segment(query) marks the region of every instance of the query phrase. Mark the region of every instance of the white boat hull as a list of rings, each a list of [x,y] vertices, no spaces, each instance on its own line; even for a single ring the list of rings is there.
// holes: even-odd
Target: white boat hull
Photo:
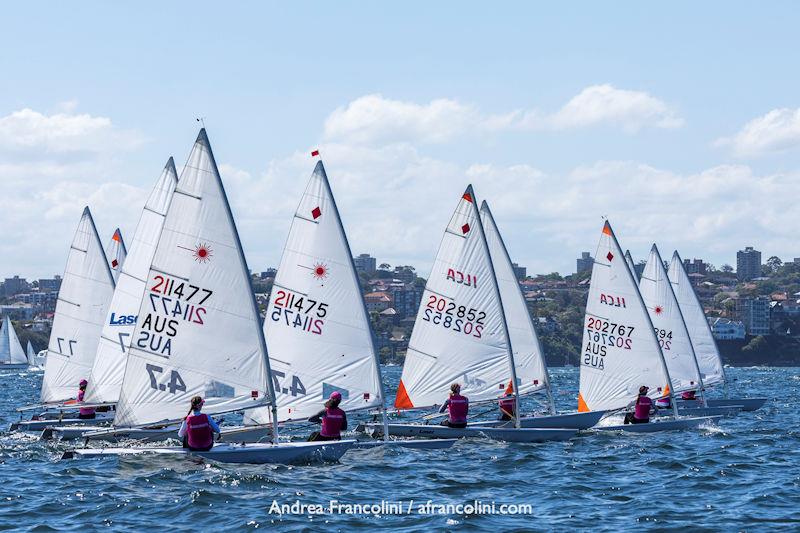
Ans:
[[[0,371],[5,370],[13,370],[28,369],[30,365],[26,362],[27,363],[12,364],[8,363],[4,363],[0,364]]]
[[[450,447],[459,439],[397,439],[386,441],[381,440],[363,441],[357,441],[353,448],[356,449],[372,449],[381,447],[392,448],[419,449],[445,449]]]
[[[712,407],[741,406],[742,411],[754,411],[766,404],[767,398],[732,398],[730,399],[707,399],[707,406]],[[679,408],[684,407],[701,406],[702,404],[700,400],[690,401],[692,400],[678,400],[677,404]]]
[[[222,463],[239,463],[262,464],[270,463],[283,464],[318,462],[335,462],[356,443],[352,440],[341,440],[341,441],[281,443],[277,445],[269,444],[235,444],[223,443],[215,445],[210,451],[204,452],[190,451],[181,447],[150,447],[114,448],[85,448],[68,450],[63,454],[62,459],[115,457],[133,456],[150,454],[177,457],[198,457]]]
[[[694,417],[701,416],[734,416],[744,409],[742,405],[731,405],[730,406],[708,407],[684,407],[678,406],[679,415]]]
[[[48,427],[43,430],[40,438],[44,440],[55,438],[62,440],[81,439],[100,441],[116,441],[126,439],[140,440],[145,442],[152,441],[161,441],[170,438],[177,438],[178,427],[172,427],[157,429],[136,428],[132,429],[114,429],[102,426],[69,426],[65,425]]]
[[[436,425],[410,424],[388,424],[390,436],[437,438],[486,438],[509,442],[541,442],[555,440],[567,440],[576,435],[577,429],[513,428],[472,427],[462,428],[451,428],[446,426]],[[383,424],[371,424],[364,426],[375,435],[383,435]]]
[[[19,421],[11,424],[10,431],[21,431],[26,432],[41,431],[48,427],[59,426],[90,425],[102,425],[104,421],[109,424],[112,422],[113,418],[107,418],[83,419],[75,418],[51,419],[37,420]]]
[[[597,426],[593,429],[600,431],[621,431],[637,433],[644,433],[690,429],[696,428],[704,424],[711,423],[715,423],[721,416],[712,416],[710,417],[697,417],[662,420],[655,419],[650,422],[642,424],[627,424],[604,426]]]
[[[547,428],[570,429],[584,430],[596,425],[607,411],[590,411],[588,412],[579,412],[551,415],[531,417],[524,417],[520,419],[521,428]],[[475,422],[468,424],[468,427],[495,427],[514,428],[514,421],[505,421],[497,420],[495,421]]]

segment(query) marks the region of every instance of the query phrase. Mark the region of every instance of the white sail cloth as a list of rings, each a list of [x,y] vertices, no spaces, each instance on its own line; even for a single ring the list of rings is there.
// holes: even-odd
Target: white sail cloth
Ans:
[[[161,173],[145,205],[135,232],[130,253],[121,266],[114,293],[109,307],[91,372],[85,400],[94,403],[116,402],[119,398],[127,359],[128,348],[131,342],[137,318],[145,293],[147,277],[161,232],[165,216],[177,182],[177,175],[173,159],[170,158]]]
[[[27,343],[26,351],[26,355],[28,363],[31,365],[35,365],[36,363],[36,354],[30,341],[30,339]]]
[[[662,260],[657,248],[654,243],[649,256],[639,284],[640,291],[654,327],[654,331],[659,343],[670,374],[673,394],[684,391],[697,389],[701,382],[694,353],[686,326]]]
[[[480,212],[484,230],[499,289],[512,346],[518,384],[519,395],[527,394],[546,389],[548,382],[547,370],[543,352],[509,255],[501,235],[486,201],[482,201]]]
[[[512,381],[513,361],[501,300],[473,191],[470,185],[462,196],[446,228],[424,292],[407,352],[395,404],[397,408],[405,409],[437,405],[447,399],[451,384],[460,382],[463,394],[473,402],[495,400],[503,393]]]
[[[595,256],[586,309],[581,357],[578,411],[607,410],[625,407],[636,399],[640,385],[648,386],[650,397],[659,397],[665,392],[669,379],[653,326],[643,302],[633,273],[630,269],[610,225],[607,221],[603,228]]]
[[[266,348],[248,271],[235,225],[206,133],[203,128],[199,134],[173,194],[148,274],[144,298],[138,313],[114,424],[119,427],[141,426],[164,421],[176,421],[186,416],[192,396],[199,395],[205,399],[204,412],[210,414],[259,406],[275,398],[268,382],[268,362]]]
[[[22,347],[20,342],[11,322],[10,318],[7,314],[3,320],[2,328],[0,328],[0,365],[5,364],[14,364],[12,365],[24,364],[28,362],[26,354]]]
[[[339,391],[342,396],[341,408],[348,411],[382,405],[380,376],[369,323],[351,253],[323,164],[318,161],[295,213],[274,283],[264,324],[265,339],[268,343],[279,421],[304,419],[318,412],[332,392]],[[267,407],[248,411],[245,421],[249,424],[270,422],[270,412]]]
[[[85,207],[71,246],[65,271],[60,288],[49,342],[40,400],[44,403],[64,401],[75,397],[80,380],[88,377],[97,351],[97,345],[114,289],[114,281],[94,223],[88,207]]]
[[[105,251],[108,263],[115,281],[117,281],[122,270],[127,254],[127,249],[123,240],[121,230],[117,228],[107,246]]]
[[[672,257],[668,274],[675,295],[680,307],[691,341],[698,365],[700,369],[704,386],[709,386],[724,383],[725,379],[723,366],[720,354],[701,304],[691,284],[677,250]]]

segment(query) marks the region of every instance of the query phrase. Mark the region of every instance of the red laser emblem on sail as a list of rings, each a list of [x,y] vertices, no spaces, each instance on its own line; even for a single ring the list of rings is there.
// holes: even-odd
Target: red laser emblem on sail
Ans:
[[[206,243],[202,243],[197,245],[193,251],[193,255],[195,260],[201,263],[205,263],[209,261],[213,255],[213,251]]]
[[[312,275],[317,279],[322,280],[328,277],[328,266],[322,263],[318,263],[313,266]]]

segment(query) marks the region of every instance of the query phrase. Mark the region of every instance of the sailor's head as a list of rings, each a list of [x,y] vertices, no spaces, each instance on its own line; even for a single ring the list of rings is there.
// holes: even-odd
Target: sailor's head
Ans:
[[[450,390],[452,394],[459,394],[461,389],[461,385],[458,383],[454,383],[450,386]]]
[[[194,411],[195,410],[201,409],[204,404],[204,400],[201,396],[197,395],[198,396],[194,396],[191,400],[191,407]]]
[[[329,399],[329,400],[339,402],[341,401],[342,397],[341,393],[339,391],[335,391],[330,394]]]
[[[642,385],[639,389],[639,393],[640,395],[647,394],[649,387]]]
[[[88,385],[88,381],[85,379],[81,379],[79,383],[79,388],[81,389],[85,389]]]

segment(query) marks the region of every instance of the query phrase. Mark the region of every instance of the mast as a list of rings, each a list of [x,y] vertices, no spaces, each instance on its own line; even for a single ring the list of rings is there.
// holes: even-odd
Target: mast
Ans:
[[[535,340],[537,352],[541,360],[543,371],[543,377],[548,403],[548,408],[551,415],[556,414],[556,411],[549,376],[549,372],[544,357],[544,353],[529,311],[527,311],[527,305],[525,305],[527,314],[527,320],[534,334],[533,336]],[[499,229],[497,229],[496,233],[500,247],[508,264],[511,264],[511,258]],[[486,215],[494,227],[498,228],[488,203],[484,200],[481,206],[481,210],[486,210]],[[518,284],[517,285],[517,292],[524,303],[524,298]],[[494,266],[494,261],[492,258],[492,263]]]
[[[639,289],[639,284],[630,268],[624,269],[628,274],[630,280],[635,288],[635,293],[641,308],[645,310],[644,314],[649,328],[649,336],[653,341],[658,353],[663,373],[666,378],[668,393],[674,416],[677,418],[678,414],[677,406],[673,398],[672,387],[672,383],[669,372],[663,352],[654,332],[654,327]],[[615,234],[611,228],[607,220],[606,224],[610,230],[610,235],[617,247],[621,249]]]
[[[491,279],[495,290],[495,294],[498,301],[501,321],[507,342],[507,353],[512,382],[512,389],[514,394],[515,408],[514,424],[516,428],[520,428],[520,415],[519,384],[517,378],[512,346],[506,318],[494,267],[480,214],[475,203],[475,196],[471,183],[467,188],[468,193],[472,198],[472,209],[476,217],[479,230],[486,252],[491,274]]]
[[[381,404],[379,408],[381,414],[383,425],[383,432],[384,442],[389,440],[388,420],[386,408],[386,399],[380,367],[380,360],[375,345],[374,338],[371,326],[369,322],[369,317],[361,290],[360,281],[356,274],[355,264],[352,257],[352,253],[346,233],[342,224],[340,214],[326,174],[323,169],[322,175],[323,177],[323,183],[331,200],[331,205],[347,250],[350,263],[351,271],[356,277],[356,285],[358,288],[362,307],[369,331],[371,349],[375,363],[376,374],[376,378],[379,385],[379,392],[381,396]],[[321,158],[320,165],[322,165]]]

